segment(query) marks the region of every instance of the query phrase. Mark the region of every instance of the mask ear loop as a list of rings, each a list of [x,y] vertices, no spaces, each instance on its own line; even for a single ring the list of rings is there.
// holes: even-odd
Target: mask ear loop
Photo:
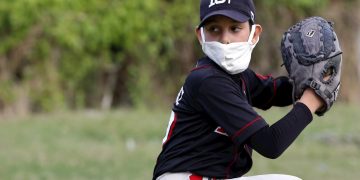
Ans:
[[[203,44],[204,42],[205,44],[205,39],[204,28],[202,27],[201,26],[200,31]]]
[[[200,27],[200,33],[202,41],[202,46],[205,42],[205,38],[204,29],[203,27]],[[198,63],[197,62],[196,67],[198,67]],[[202,48],[204,48],[203,46]]]
[[[257,42],[259,41],[259,37],[255,43],[252,43],[252,40],[254,36],[256,28],[257,25],[252,25],[250,35],[249,36],[248,43],[255,44],[253,45],[257,44]]]

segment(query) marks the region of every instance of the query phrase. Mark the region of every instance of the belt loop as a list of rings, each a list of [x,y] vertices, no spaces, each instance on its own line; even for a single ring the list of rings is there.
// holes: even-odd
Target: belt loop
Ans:
[[[218,180],[216,178],[206,177],[200,176],[195,174],[191,174],[189,177],[189,180]]]
[[[196,174],[192,174],[189,176],[189,180],[203,180],[203,177],[202,176],[194,175]]]

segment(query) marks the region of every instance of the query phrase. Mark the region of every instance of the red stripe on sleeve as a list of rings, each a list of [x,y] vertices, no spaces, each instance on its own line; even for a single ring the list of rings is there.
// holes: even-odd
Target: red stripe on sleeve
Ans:
[[[276,86],[277,87],[275,78],[273,81],[274,89],[274,93],[273,97],[276,97],[277,90]]]
[[[256,75],[259,79],[264,80],[266,80],[272,77],[271,75],[266,75],[266,76],[259,74],[256,73]]]
[[[211,67],[210,65],[203,65],[205,66],[201,66],[193,68],[191,71],[195,71],[201,69]]]
[[[253,120],[251,121],[239,130],[232,136],[232,140],[234,141],[234,139],[238,136],[250,126],[256,122],[262,119],[260,118],[262,117],[258,116]]]

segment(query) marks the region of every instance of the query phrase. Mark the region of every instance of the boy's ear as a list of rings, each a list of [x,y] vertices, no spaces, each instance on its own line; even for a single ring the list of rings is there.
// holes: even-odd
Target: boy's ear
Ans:
[[[200,44],[202,44],[202,40],[200,27],[198,28],[197,26],[195,29],[195,33]]]
[[[252,41],[254,43],[256,43],[259,39],[262,32],[262,28],[261,25],[257,24],[256,25],[255,31]]]

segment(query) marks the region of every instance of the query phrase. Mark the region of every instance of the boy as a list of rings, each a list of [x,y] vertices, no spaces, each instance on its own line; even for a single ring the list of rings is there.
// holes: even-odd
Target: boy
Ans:
[[[198,61],[196,67],[191,71],[179,93],[173,107],[169,124],[163,142],[163,148],[158,158],[154,171],[153,180],[169,180],[222,179],[300,179],[294,176],[282,175],[267,175],[248,177],[241,177],[250,170],[252,163],[251,154],[252,148],[263,156],[274,159],[280,156],[312,120],[312,114],[323,105],[323,101],[316,95],[312,89],[306,89],[301,97],[290,112],[270,127],[264,119],[255,112],[254,107],[266,110],[272,106],[286,106],[292,104],[292,86],[286,77],[273,78],[269,76],[258,75],[248,68],[252,51],[258,42],[262,30],[261,26],[255,23],[255,8],[252,0],[201,0],[200,7],[200,23],[196,30],[197,37],[206,56]]]

